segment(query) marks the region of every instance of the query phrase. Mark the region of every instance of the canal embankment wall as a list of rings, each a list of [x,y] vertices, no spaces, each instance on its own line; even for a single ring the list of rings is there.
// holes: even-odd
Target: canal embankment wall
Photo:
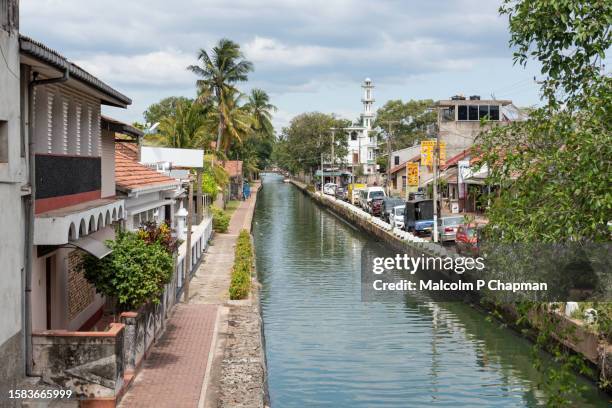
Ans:
[[[269,407],[270,403],[267,379],[267,370],[262,312],[259,298],[260,286],[255,262],[256,256],[255,247],[253,244],[253,267],[251,287],[248,298],[240,300],[225,300],[223,310],[223,324],[220,330],[222,338],[219,342],[222,356],[218,369],[219,373],[217,389],[212,392],[213,396],[203,406],[258,408]],[[261,184],[255,184],[248,205],[241,214],[237,214],[238,209],[234,214],[230,227],[229,234],[236,235],[242,230],[247,230],[251,233],[253,217],[258,193],[261,189]]]
[[[389,226],[378,219],[343,201],[308,188],[306,184],[292,179],[291,183],[318,203],[366,233],[384,243],[394,250],[412,256],[424,256],[456,257],[460,255],[450,252],[441,245],[414,238],[409,234],[391,230]],[[555,312],[552,316],[556,321],[560,331],[572,333],[571,339],[552,335],[570,350],[582,357],[597,369],[598,377],[592,376],[592,380],[608,384],[612,378],[612,345],[596,333],[590,330],[580,321]],[[511,305],[503,305],[501,315],[507,324],[514,328],[518,315],[516,308]],[[529,315],[531,325],[537,333],[538,325],[544,316],[535,312]],[[460,276],[451,271],[438,271],[451,281],[458,281]],[[475,282],[477,277],[467,272],[460,275],[462,281]],[[480,302],[475,306],[484,311],[481,307],[490,308],[496,307],[499,311],[499,305],[490,305],[485,302]],[[473,292],[474,300],[479,297],[479,293]],[[606,390],[612,393],[612,386],[608,385]],[[524,336],[524,331],[518,331]]]

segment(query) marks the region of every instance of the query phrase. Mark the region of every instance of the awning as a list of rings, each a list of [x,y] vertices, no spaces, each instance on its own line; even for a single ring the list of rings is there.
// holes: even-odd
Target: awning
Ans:
[[[102,242],[88,236],[84,236],[76,240],[72,240],[68,243],[94,256],[99,259],[101,259],[110,254],[112,250]]]
[[[323,175],[328,177],[339,176],[349,176],[352,174],[348,172],[330,171],[332,170],[328,171],[323,171]],[[321,175],[321,170],[316,170],[315,176],[318,177],[322,176]]]

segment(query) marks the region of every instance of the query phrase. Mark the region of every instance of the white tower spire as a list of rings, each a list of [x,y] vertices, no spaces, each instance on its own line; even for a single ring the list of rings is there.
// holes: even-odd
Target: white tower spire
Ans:
[[[362,122],[362,126],[369,130],[371,128],[374,115],[373,108],[373,103],[376,101],[373,97],[373,90],[374,86],[370,78],[366,78],[362,86],[363,90],[363,95],[362,99],[363,107],[363,112],[361,115]]]

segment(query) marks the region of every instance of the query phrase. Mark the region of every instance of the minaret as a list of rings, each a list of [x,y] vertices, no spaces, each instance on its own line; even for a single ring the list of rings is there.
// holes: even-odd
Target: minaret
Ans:
[[[373,97],[373,90],[374,86],[370,78],[366,78],[363,83],[362,87],[364,91],[362,100],[363,106],[363,113],[361,114],[362,124],[363,127],[369,130],[371,129],[373,119],[374,115],[373,108],[373,104],[375,101]]]

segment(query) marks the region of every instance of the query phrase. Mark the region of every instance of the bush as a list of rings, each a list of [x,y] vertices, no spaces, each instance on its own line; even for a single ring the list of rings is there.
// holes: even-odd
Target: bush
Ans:
[[[250,235],[247,230],[242,230],[239,235],[235,250],[235,259],[231,277],[231,281],[229,291],[230,299],[235,300],[240,299],[244,299],[249,296],[251,281],[251,274],[253,262],[253,250]]]
[[[148,243],[135,232],[118,232],[115,241],[110,240],[105,243],[114,251],[102,259],[98,259],[90,255],[84,257],[82,263],[85,278],[95,287],[97,291],[109,297],[116,297],[120,311],[136,309],[148,302],[158,303],[166,284],[171,281],[174,263],[172,254],[158,241]]]
[[[177,251],[180,244],[179,240],[171,236],[171,228],[166,223],[162,223],[158,226],[155,221],[146,221],[138,231],[138,236],[147,243],[150,244],[156,242],[160,244],[171,254]]]
[[[230,218],[224,211],[212,205],[211,208],[213,219],[213,229],[217,232],[223,233],[227,231],[229,226]]]

